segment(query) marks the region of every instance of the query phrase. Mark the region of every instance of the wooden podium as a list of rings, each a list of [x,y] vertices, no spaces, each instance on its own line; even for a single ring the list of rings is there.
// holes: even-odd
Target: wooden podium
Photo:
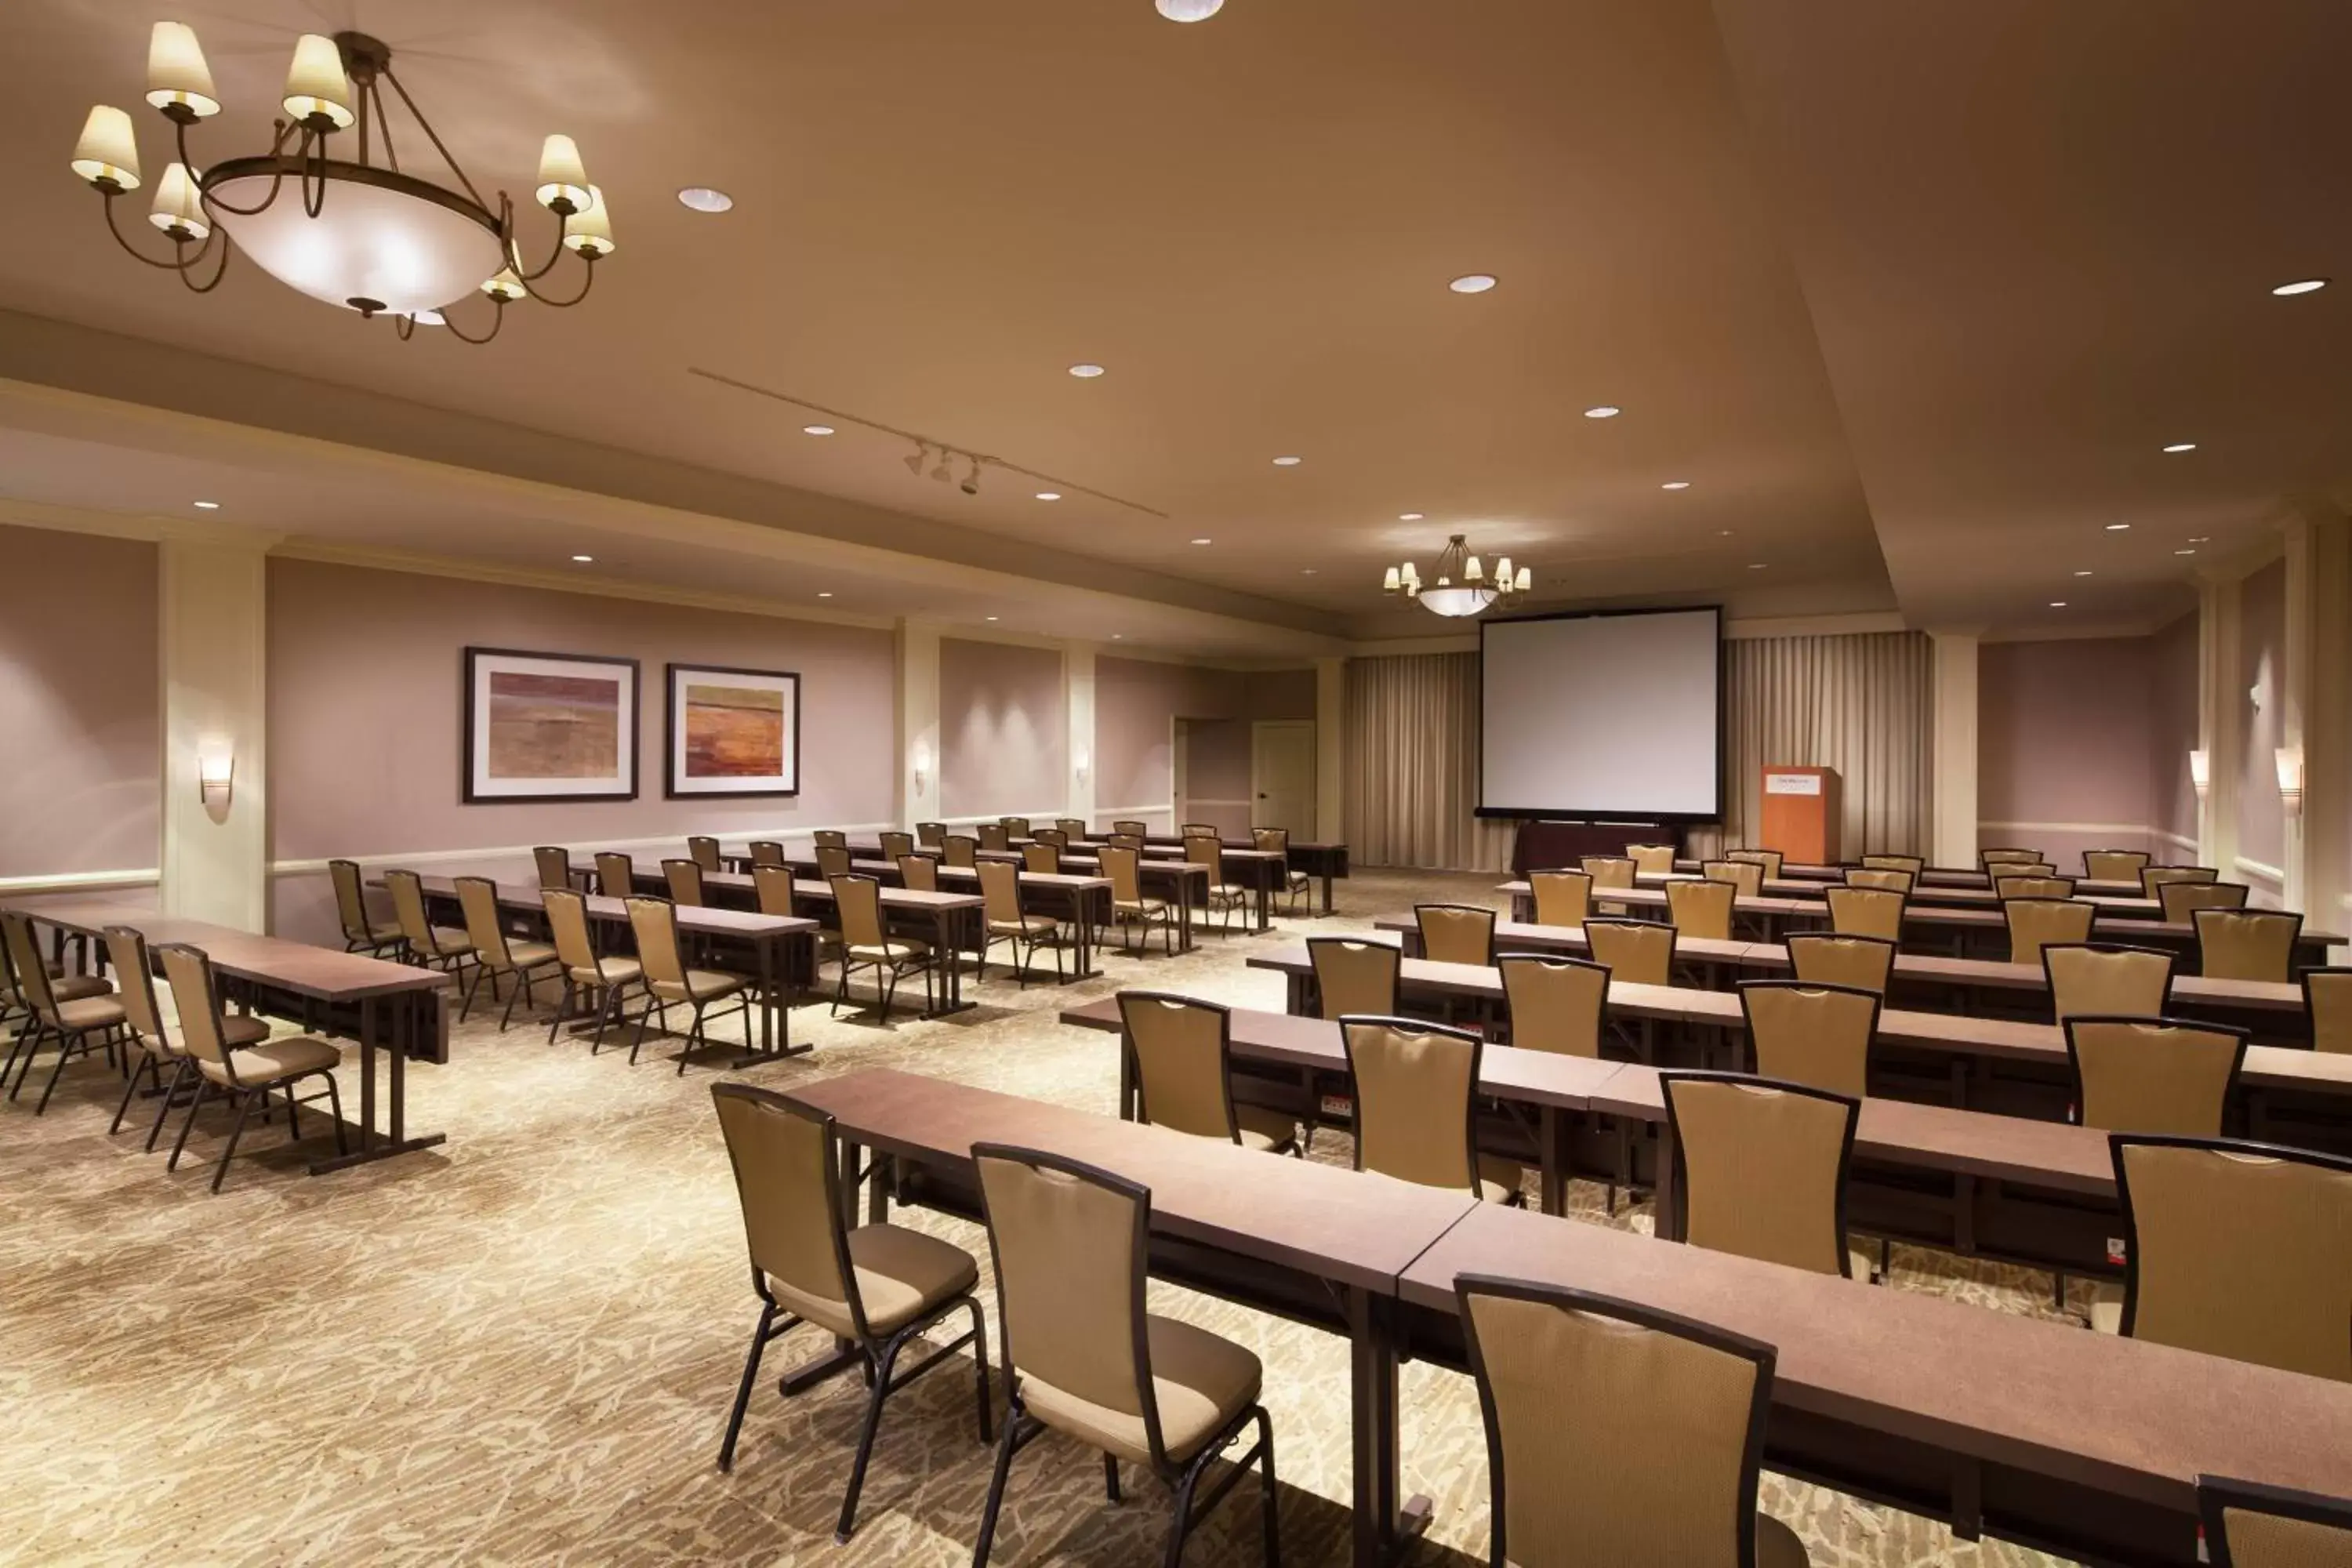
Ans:
[[[1842,785],[1838,773],[1822,767],[1767,766],[1763,769],[1760,821],[1756,842],[1759,847],[1780,850],[1785,862],[1795,864],[1834,865],[1841,862]]]

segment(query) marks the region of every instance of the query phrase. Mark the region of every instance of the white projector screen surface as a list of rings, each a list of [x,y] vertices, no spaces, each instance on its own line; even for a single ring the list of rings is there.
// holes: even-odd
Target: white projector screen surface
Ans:
[[[1711,609],[1553,616],[1482,624],[1481,816],[1718,821],[1721,812],[1721,611]]]

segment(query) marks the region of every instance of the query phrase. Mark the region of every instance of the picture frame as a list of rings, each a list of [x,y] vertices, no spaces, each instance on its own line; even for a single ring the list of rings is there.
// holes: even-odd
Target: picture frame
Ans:
[[[797,672],[670,663],[667,668],[666,795],[668,798],[784,797],[799,794],[800,730],[800,678]]]
[[[467,647],[463,658],[462,799],[467,805],[633,799],[637,797],[639,661],[623,658]]]

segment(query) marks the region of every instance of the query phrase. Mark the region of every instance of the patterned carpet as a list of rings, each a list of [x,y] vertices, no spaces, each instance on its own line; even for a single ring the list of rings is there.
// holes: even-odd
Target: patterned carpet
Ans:
[[[455,1040],[450,1065],[413,1072],[410,1126],[449,1134],[439,1151],[312,1181],[276,1125],[249,1132],[222,1195],[205,1191],[223,1127],[207,1116],[177,1174],[106,1126],[120,1085],[100,1063],[70,1068],[48,1114],[0,1103],[0,1561],[32,1563],[706,1563],[943,1565],[968,1562],[990,1467],[971,1426],[970,1384],[945,1369],[892,1400],[850,1545],[831,1542],[863,1399],[854,1378],[781,1400],[773,1376],[814,1351],[800,1332],[772,1349],[731,1476],[712,1463],[754,1315],[736,1200],[707,1094],[718,1068],[624,1058],[476,1019]],[[818,1050],[747,1075],[777,1089],[867,1066],[897,1067],[1108,1113],[1114,1110],[1114,1040],[1055,1024],[1057,1008],[1138,983],[1271,1009],[1283,1005],[1280,977],[1241,967],[1253,947],[1367,922],[1424,898],[1486,902],[1494,879],[1366,874],[1341,885],[1341,916],[1265,937],[1210,938],[1191,956],[1107,959],[1108,977],[1067,989],[990,979],[975,1009],[944,1023],[827,1021],[823,1005],[795,1013],[793,1033]],[[1152,1306],[1243,1342],[1263,1358],[1276,1432],[1285,1561],[1296,1565],[1345,1562],[1349,1486],[1348,1358],[1339,1338],[1157,1284]],[[1124,1505],[1107,1505],[1094,1457],[1049,1436],[1019,1459],[993,1562],[1108,1565],[1153,1561],[1164,1540],[1165,1493],[1132,1474]],[[1403,1369],[1404,1486],[1436,1501],[1418,1564],[1483,1563],[1487,1532],[1484,1445],[1473,1387],[1464,1376],[1415,1363]],[[1767,1475],[1765,1506],[1797,1528],[1821,1568],[2046,1563],[2055,1560],[2002,1544],[1958,1542],[1933,1522]],[[2047,1311],[2047,1277],[1897,1249],[1895,1287],[1964,1295],[1993,1310]],[[1257,1494],[1245,1483],[1194,1538],[1192,1565],[1257,1563]],[[910,1210],[896,1216],[958,1242],[987,1262],[977,1226]],[[1315,1157],[1346,1163],[1345,1138],[1318,1133]],[[1578,1186],[1580,1217],[1601,1224],[1600,1189]]]

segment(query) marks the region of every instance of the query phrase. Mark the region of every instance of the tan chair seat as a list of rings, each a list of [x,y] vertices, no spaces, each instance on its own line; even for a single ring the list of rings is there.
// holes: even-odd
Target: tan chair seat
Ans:
[[[112,988],[110,983],[101,976],[79,974],[50,978],[49,984],[52,996],[60,1004],[92,997],[111,995]]]
[[[1477,1158],[1479,1194],[1482,1201],[1497,1204],[1507,1203],[1522,1191],[1525,1171],[1518,1163],[1482,1152]]]
[[[1244,901],[1252,896],[1253,889],[1243,886],[1233,884],[1216,884],[1210,889],[1212,898],[1227,901]]]
[[[1134,900],[1114,900],[1114,912],[1152,918],[1164,914],[1169,907],[1166,900],[1146,897]]]
[[[442,955],[455,955],[475,952],[475,945],[465,931],[432,926],[429,930],[436,953]]]
[[[1755,1563],[1758,1568],[1810,1568],[1811,1560],[1799,1536],[1786,1524],[1759,1510],[1756,1516]]]
[[[568,972],[571,979],[577,984],[594,986],[600,984],[616,987],[636,981],[642,975],[642,965],[638,959],[632,957],[613,957],[603,959],[601,978],[597,970],[584,967],[572,968]]]
[[[847,1247],[870,1333],[888,1335],[942,1302],[972,1289],[978,1279],[976,1261],[961,1248],[920,1232],[885,1223],[861,1226],[847,1233]],[[768,1285],[778,1300],[803,1318],[845,1338],[855,1334],[845,1302],[806,1294],[772,1275]]]
[[[1058,930],[1059,921],[1052,917],[1042,915],[1024,915],[1017,921],[992,920],[988,923],[991,935],[1013,935],[1049,934]]]
[[[688,969],[685,973],[684,984],[656,980],[648,982],[648,987],[655,995],[666,1001],[709,1001],[741,989],[747,983],[743,976],[721,972]]]
[[[1258,1397],[1263,1372],[1256,1355],[1232,1342],[1177,1321],[1151,1314],[1146,1321],[1154,1393],[1167,1458],[1181,1464],[1192,1458],[1213,1435]],[[1055,1427],[1135,1463],[1150,1461],[1143,1418],[1094,1404],[1024,1373],[1020,1380],[1021,1396],[1030,1413]]]
[[[121,998],[110,994],[89,995],[68,1002],[60,1002],[56,1009],[59,1025],[67,1030],[96,1029],[124,1022],[126,1016]]]
[[[902,963],[929,953],[928,944],[915,941],[893,939],[876,944],[859,944],[848,946],[845,950],[850,958],[863,962],[877,961],[894,963]]]
[[[403,932],[395,921],[380,924],[371,921],[367,923],[366,931],[368,940],[373,942],[390,942],[401,940]]]
[[[1288,1114],[1272,1108],[1238,1102],[1234,1108],[1240,1142],[1244,1147],[1276,1152],[1286,1152],[1297,1140],[1296,1121]]]
[[[233,1068],[236,1083],[247,1088],[278,1083],[309,1072],[336,1068],[341,1060],[339,1049],[329,1041],[314,1037],[299,1035],[230,1053],[228,1067],[197,1058],[198,1069],[215,1083],[228,1084]]]
[[[531,942],[508,942],[508,952],[512,966],[519,970],[532,969],[558,962],[558,952],[552,944]]]
[[[266,1019],[248,1015],[225,1015],[221,1021],[221,1033],[224,1042],[232,1048],[252,1046],[269,1038],[271,1026]]]

